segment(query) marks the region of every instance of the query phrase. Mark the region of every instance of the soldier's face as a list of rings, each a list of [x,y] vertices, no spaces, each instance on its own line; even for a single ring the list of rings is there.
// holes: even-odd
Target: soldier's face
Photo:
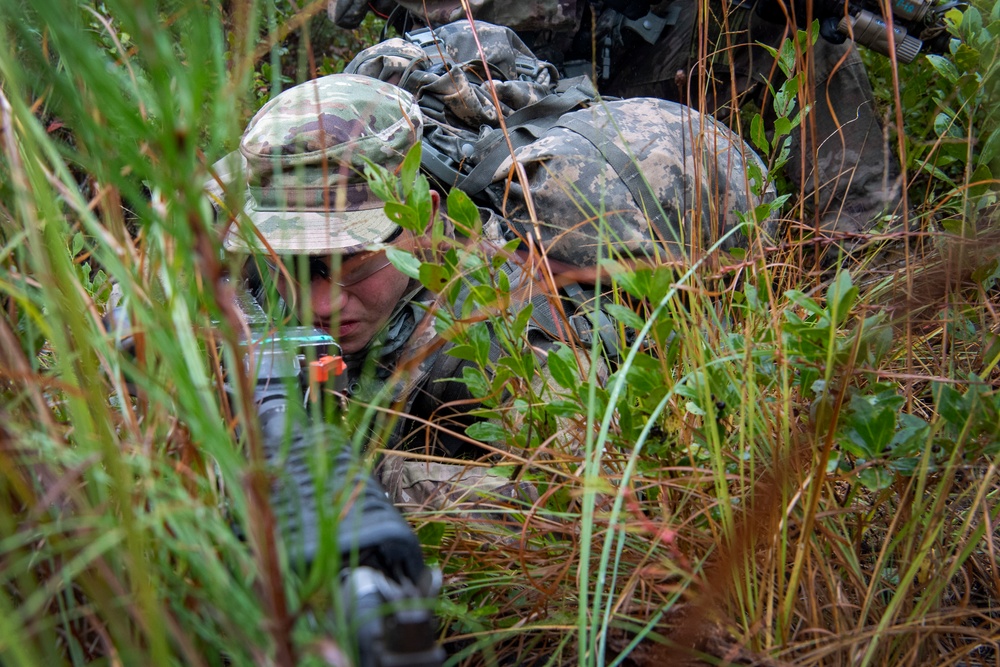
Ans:
[[[284,274],[273,269],[278,291],[288,304],[296,304],[302,321],[312,320],[313,325],[329,332],[336,340],[345,354],[360,352],[384,326],[410,286],[410,279],[395,269],[387,260],[384,252],[340,256],[339,265],[335,257],[299,257],[299,262],[288,265],[291,276],[300,278],[302,286],[297,288],[294,281],[289,282]],[[428,244],[429,237],[405,231],[390,244],[404,250],[415,250]],[[428,228],[437,215],[440,201],[438,193],[432,190],[430,194],[432,207]]]
[[[338,265],[337,258],[328,256],[302,257],[286,264],[291,275],[303,278],[291,284],[283,274],[277,272],[277,290],[288,303],[297,303],[303,320],[311,316],[313,325],[329,332],[336,340],[345,354],[360,352],[382,328],[408,289],[409,278],[397,271],[387,260],[383,251],[341,257]],[[413,243],[412,233],[405,232],[394,244],[405,247]]]

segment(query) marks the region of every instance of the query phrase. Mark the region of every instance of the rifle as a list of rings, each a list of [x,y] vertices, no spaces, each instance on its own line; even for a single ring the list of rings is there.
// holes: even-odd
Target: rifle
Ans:
[[[343,618],[353,623],[360,667],[440,667],[446,655],[435,640],[436,622],[430,608],[442,585],[440,572],[425,565],[417,537],[376,480],[360,466],[344,437],[329,428],[303,425],[291,419],[295,412],[289,409],[305,384],[312,400],[327,382],[336,382],[344,368],[336,341],[324,331],[308,327],[292,327],[275,336],[260,305],[245,289],[237,291],[237,305],[243,312],[250,329],[243,360],[249,371],[256,374],[253,402],[257,409],[266,461],[280,471],[272,489],[272,507],[292,559],[307,566],[320,557],[320,506],[336,508],[338,499],[348,498],[337,524],[336,544],[341,566],[340,592]],[[341,444],[333,460],[324,488],[318,489],[309,457],[319,443]]]

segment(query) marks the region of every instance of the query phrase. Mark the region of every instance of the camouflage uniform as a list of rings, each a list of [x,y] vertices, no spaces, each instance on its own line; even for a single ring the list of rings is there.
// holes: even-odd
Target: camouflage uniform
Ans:
[[[806,131],[796,130],[787,170],[789,181],[802,193],[807,210],[823,231],[850,235],[869,230],[874,219],[895,209],[899,202],[898,163],[885,147],[867,75],[853,43],[835,45],[820,39],[811,51],[814,107],[806,122]],[[698,62],[699,4],[692,0],[651,3],[672,21],[653,45],[625,31],[612,53],[611,77],[602,87],[602,92],[622,97],[653,96],[692,104],[724,120],[732,116],[734,84],[737,106],[752,101],[762,103],[769,77],[775,89],[783,83],[770,55],[757,42],[778,47],[786,34],[785,27],[763,21],[750,9],[728,8],[724,36],[719,27],[720,5],[711,3],[709,62]],[[542,57],[560,56],[575,46],[589,59],[592,44],[581,26],[589,25],[586,0],[539,0],[514,3],[473,0],[471,7],[476,18],[513,27]],[[398,0],[417,20],[439,25],[466,16],[457,0]],[[329,0],[330,16],[345,25],[358,0]],[[697,94],[699,64],[712,74],[705,96]]]
[[[243,135],[239,148],[247,182],[242,222],[225,237],[225,246],[228,251],[264,252],[263,239],[274,253],[304,255],[358,252],[388,238],[399,228],[383,211],[384,203],[370,190],[362,175],[368,159],[393,171],[401,164],[406,151],[421,139],[423,118],[415,101],[403,90],[360,77],[325,77],[304,83],[273,98],[255,114]]]

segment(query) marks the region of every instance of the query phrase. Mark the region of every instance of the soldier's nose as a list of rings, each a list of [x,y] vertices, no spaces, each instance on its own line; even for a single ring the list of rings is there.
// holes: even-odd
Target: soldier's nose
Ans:
[[[311,298],[313,314],[316,318],[327,319],[337,312],[341,311],[346,304],[347,294],[341,287],[335,284],[328,278],[316,278],[311,283]]]

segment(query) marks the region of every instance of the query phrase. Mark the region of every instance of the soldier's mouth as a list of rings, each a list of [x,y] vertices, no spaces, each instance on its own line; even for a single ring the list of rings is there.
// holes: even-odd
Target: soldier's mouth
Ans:
[[[359,325],[359,321],[341,321],[339,324],[339,328],[338,332],[341,337],[345,337],[349,335],[355,331]]]

